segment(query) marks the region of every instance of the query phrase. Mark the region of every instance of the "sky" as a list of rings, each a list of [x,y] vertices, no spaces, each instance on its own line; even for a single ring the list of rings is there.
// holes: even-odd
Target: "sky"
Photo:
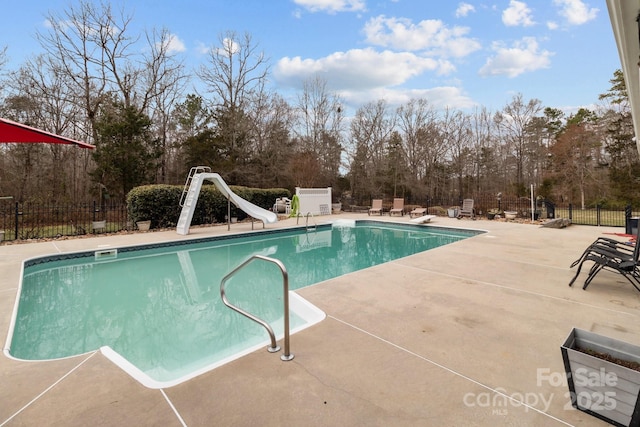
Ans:
[[[604,0],[501,0],[497,1],[405,0],[131,0],[111,3],[115,9],[123,8],[132,18],[131,28],[137,31],[165,28],[172,34],[172,49],[183,58],[189,72],[206,63],[206,51],[217,45],[221,34],[231,31],[250,34],[253,41],[270,61],[270,88],[286,97],[300,92],[304,82],[319,76],[327,83],[327,88],[339,95],[345,106],[353,111],[364,104],[384,99],[389,105],[396,106],[415,98],[425,98],[436,108],[451,108],[469,111],[481,107],[499,111],[520,93],[525,101],[538,98],[544,106],[575,113],[579,107],[596,108],[598,95],[610,89],[614,71],[621,66]],[[46,16],[51,12],[59,16],[76,2],[72,0],[1,0],[7,3],[0,31],[0,49],[6,46],[9,62],[4,68],[14,69],[27,59],[42,52],[34,34],[47,30]]]

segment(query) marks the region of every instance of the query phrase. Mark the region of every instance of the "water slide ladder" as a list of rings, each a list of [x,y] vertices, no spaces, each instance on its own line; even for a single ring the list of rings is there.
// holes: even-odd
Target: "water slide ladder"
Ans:
[[[228,280],[240,270],[254,261],[259,260],[270,262],[276,264],[282,273],[283,278],[284,322],[284,352],[280,358],[284,361],[289,361],[293,359],[294,355],[290,353],[290,335],[289,312],[289,288],[288,273],[283,263],[276,259],[261,255],[253,255],[231,271],[221,281],[220,288],[220,292],[223,303],[230,308],[263,326],[267,331],[270,337],[271,345],[267,348],[268,352],[272,353],[279,352],[280,348],[277,344],[273,330],[267,322],[236,306],[229,302],[226,296],[225,289],[225,285]]]
[[[202,184],[202,180],[199,174],[209,172],[212,170],[208,167],[204,166],[198,166],[196,167],[192,167],[186,180],[180,200],[180,205],[182,208],[180,216],[178,221],[177,228],[178,233],[184,235],[188,234],[189,227],[193,216]]]
[[[219,174],[210,172],[210,168],[205,166],[192,167],[187,178],[180,200],[181,211],[176,228],[177,233],[183,235],[188,234],[191,222],[197,203],[200,191],[204,181],[211,180],[219,191],[227,198],[227,213],[228,229],[230,229],[231,221],[231,205],[232,203],[239,209],[243,211],[252,218],[252,230],[254,225],[253,219],[257,219],[263,222],[263,228],[266,223],[274,223],[278,221],[277,215],[271,211],[254,204],[239,196],[230,189]]]

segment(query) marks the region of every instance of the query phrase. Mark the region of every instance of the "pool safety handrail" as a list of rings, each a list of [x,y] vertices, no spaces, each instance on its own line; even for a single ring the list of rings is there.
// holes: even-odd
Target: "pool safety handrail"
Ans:
[[[316,230],[317,226],[317,224],[315,220],[315,218],[312,212],[306,212],[308,213],[304,216],[305,218],[305,226],[307,233],[310,229]],[[313,225],[311,228],[309,225],[309,219],[310,215],[313,220]],[[297,223],[295,224],[299,225],[299,220],[300,216],[297,217]]]
[[[289,312],[289,286],[288,273],[283,263],[276,259],[261,255],[253,255],[235,268],[221,280],[220,288],[220,292],[223,303],[230,308],[263,326],[267,331],[270,337],[271,345],[267,350],[271,353],[278,352],[281,348],[277,345],[275,335],[270,325],[265,321],[238,307],[229,302],[225,290],[225,285],[228,280],[240,270],[255,260],[261,260],[273,263],[277,265],[281,272],[283,277],[284,323],[284,353],[280,358],[284,361],[289,361],[293,359],[294,355],[290,353],[290,335]]]
[[[316,224],[315,218],[311,212],[308,212],[306,215],[306,223],[305,225],[307,232],[310,230],[309,221],[309,217],[310,215],[313,220],[313,225],[312,229],[315,231],[317,228],[317,222]]]

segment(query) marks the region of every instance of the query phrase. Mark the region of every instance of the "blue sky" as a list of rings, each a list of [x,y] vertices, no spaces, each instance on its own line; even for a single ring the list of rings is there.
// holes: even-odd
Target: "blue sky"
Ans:
[[[346,106],[353,108],[383,98],[393,106],[421,96],[438,108],[446,106],[468,110],[481,105],[495,112],[511,101],[514,94],[521,93],[526,101],[537,97],[544,106],[573,111],[582,106],[591,108],[598,103],[598,95],[611,88],[609,82],[620,63],[604,0],[455,1],[433,0],[234,0],[132,0],[125,3],[113,1],[113,8],[122,8],[133,16],[132,25],[138,30],[166,27],[174,36],[174,47],[189,69],[205,63],[205,50],[214,46],[225,31],[248,32],[269,59],[271,88],[285,95],[301,88],[304,81],[319,75],[326,80],[328,87],[340,95]],[[42,52],[35,38],[36,32],[45,30],[45,16],[49,11],[60,15],[74,0],[22,0],[5,6],[5,15],[0,30],[0,49],[5,46],[10,61],[6,68],[13,69],[27,58]]]

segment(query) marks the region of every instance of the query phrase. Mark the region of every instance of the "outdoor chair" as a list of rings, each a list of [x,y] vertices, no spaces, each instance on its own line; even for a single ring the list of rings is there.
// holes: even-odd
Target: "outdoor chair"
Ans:
[[[620,250],[621,251],[628,252],[631,256],[634,250],[634,246],[629,245],[629,243],[621,241],[616,239],[605,237],[598,237],[595,241],[590,244],[583,252],[579,258],[572,262],[569,268],[572,268],[583,262],[584,258],[588,256],[592,251],[600,249]]]
[[[474,200],[472,199],[464,199],[463,201],[463,205],[458,214],[458,219],[463,218],[461,217],[467,216],[471,218],[471,219],[475,219],[474,210]]]
[[[424,216],[427,212],[427,208],[419,207],[417,207],[411,211],[410,212],[410,218],[412,218]]]
[[[639,292],[640,290],[640,267],[638,263],[640,252],[640,245],[636,242],[633,248],[624,243],[610,238],[603,237],[598,239],[588,246],[583,253],[580,258],[572,263],[571,267],[578,266],[577,270],[569,285],[571,287],[579,275],[585,262],[593,262],[583,286],[585,290],[598,273],[603,270],[607,270],[622,274]]]
[[[404,216],[404,199],[402,198],[394,198],[393,205],[389,212],[389,215],[392,216],[395,214],[400,214],[400,216]]]
[[[284,213],[285,215],[289,215],[291,211],[291,200],[285,197],[281,197],[283,198],[277,198],[272,208],[272,211],[277,214],[280,213]]]
[[[368,212],[368,215],[377,214],[382,215],[382,199],[373,199],[372,201],[372,205]]]

